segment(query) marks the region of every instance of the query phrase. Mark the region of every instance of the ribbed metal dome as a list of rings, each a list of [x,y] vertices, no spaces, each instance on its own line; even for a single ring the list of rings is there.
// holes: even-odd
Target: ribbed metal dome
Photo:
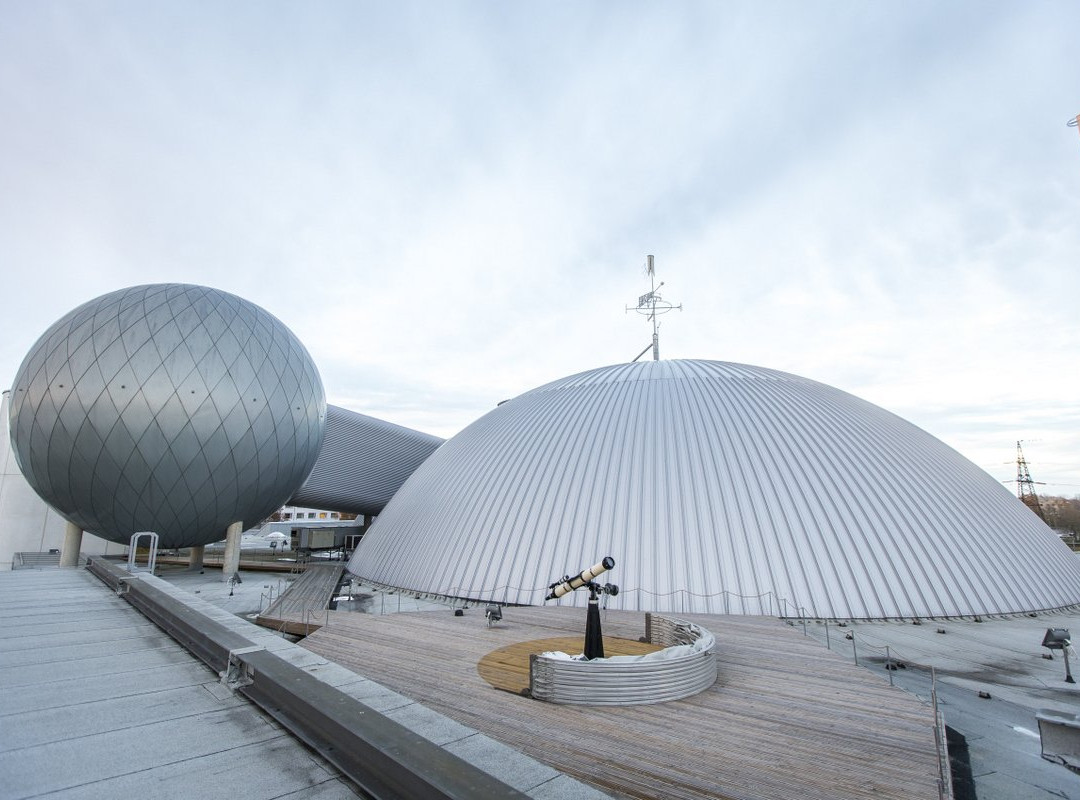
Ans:
[[[444,441],[440,438],[328,404],[323,446],[309,476],[289,501],[294,505],[372,515],[377,515],[416,468]]]
[[[556,381],[503,404],[445,443],[401,486],[348,565],[351,572],[377,582],[416,591],[539,605],[550,582],[610,555],[618,562],[608,578],[623,590],[608,602],[614,607],[644,610],[857,618],[952,616],[1035,611],[1080,604],[1080,562],[1044,523],[990,476],[933,436],[889,412],[827,385],[769,369],[711,361],[660,361],[606,367]],[[585,603],[584,591],[560,602]]]

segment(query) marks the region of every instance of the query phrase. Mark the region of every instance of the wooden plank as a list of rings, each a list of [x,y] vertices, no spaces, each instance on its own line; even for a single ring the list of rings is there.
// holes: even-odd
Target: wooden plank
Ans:
[[[937,798],[937,767],[932,710],[916,698],[840,658],[794,628],[769,618],[682,615],[716,634],[719,677],[713,688],[693,697],[658,705],[618,707],[557,706],[495,689],[480,670],[485,658],[531,641],[561,637],[581,638],[585,613],[578,608],[505,608],[502,622],[489,628],[479,613],[419,612],[382,616],[330,611],[330,623],[304,641],[304,646],[578,778],[626,797],[780,799],[788,798],[874,800],[894,798]],[[603,624],[606,636],[633,641],[644,634],[644,614],[608,611]]]
[[[482,678],[495,688],[521,694],[530,688],[530,655],[553,651],[571,654],[581,653],[583,647],[583,637],[559,637],[525,641],[494,650],[483,656],[477,664],[477,669]],[[604,636],[603,640],[605,656],[642,655],[660,650],[659,646],[633,640]]]
[[[253,555],[242,551],[238,569],[242,572],[249,571],[294,573],[301,569],[295,561],[285,560],[279,560],[279,556],[270,554],[268,550],[265,554],[258,553]],[[184,556],[180,557],[159,555],[155,562],[160,565],[186,566],[190,564],[190,556]],[[223,557],[219,555],[205,555],[203,562],[203,568],[221,568],[223,564]]]

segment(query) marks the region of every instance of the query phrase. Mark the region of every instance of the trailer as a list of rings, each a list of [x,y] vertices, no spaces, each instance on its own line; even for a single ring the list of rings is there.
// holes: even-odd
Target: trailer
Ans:
[[[340,549],[353,550],[363,536],[364,530],[361,526],[353,525],[338,525],[334,526],[300,527],[292,528],[290,532],[290,548],[296,552],[309,551],[319,551]]]

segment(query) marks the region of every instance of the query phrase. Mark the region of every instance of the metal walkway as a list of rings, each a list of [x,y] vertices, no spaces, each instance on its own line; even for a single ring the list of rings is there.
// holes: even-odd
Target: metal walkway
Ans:
[[[287,633],[306,636],[324,625],[328,616],[326,612],[333,597],[333,593],[344,570],[344,562],[336,562],[324,564],[310,564],[255,621],[259,625]]]

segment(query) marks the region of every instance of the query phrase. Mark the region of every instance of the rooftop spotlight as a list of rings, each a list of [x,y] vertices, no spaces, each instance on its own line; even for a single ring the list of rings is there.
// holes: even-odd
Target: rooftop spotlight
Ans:
[[[1071,645],[1070,629],[1060,628],[1048,628],[1045,634],[1041,645],[1051,650],[1061,650],[1064,659],[1066,676],[1064,681],[1070,683],[1075,683],[1070,671],[1069,656],[1069,649]]]

